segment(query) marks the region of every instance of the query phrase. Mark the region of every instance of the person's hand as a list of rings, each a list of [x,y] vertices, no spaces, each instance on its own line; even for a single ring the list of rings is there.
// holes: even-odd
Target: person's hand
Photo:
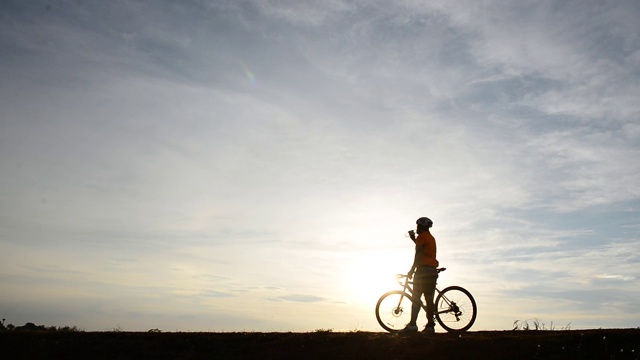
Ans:
[[[414,241],[415,241],[415,231],[413,230],[409,230],[408,233],[410,238]]]
[[[410,281],[413,277],[414,273],[414,268],[413,268],[408,272],[407,276]]]

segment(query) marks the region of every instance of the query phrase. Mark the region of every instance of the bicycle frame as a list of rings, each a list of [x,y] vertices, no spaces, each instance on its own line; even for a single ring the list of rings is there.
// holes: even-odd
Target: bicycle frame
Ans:
[[[402,274],[396,275],[396,279],[399,285],[403,287],[403,291],[413,299],[413,289],[412,287],[413,281],[409,279],[409,275]],[[459,311],[457,311],[457,306],[444,295],[441,297],[450,308],[445,310],[440,311],[436,311],[437,314],[441,314],[451,312],[452,308],[455,312],[455,316],[458,321],[459,319]],[[422,301],[422,299],[419,299],[421,304],[422,309],[426,312],[428,307]],[[441,293],[436,284],[434,298],[436,294],[440,295]],[[446,270],[446,267],[441,269],[437,269],[438,273],[442,271]],[[400,307],[400,302],[403,300],[400,297],[398,307]],[[400,280],[404,278],[404,282]]]

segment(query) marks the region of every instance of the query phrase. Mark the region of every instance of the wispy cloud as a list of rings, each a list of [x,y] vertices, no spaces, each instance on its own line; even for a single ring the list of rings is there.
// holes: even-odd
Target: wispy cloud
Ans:
[[[143,322],[165,312],[167,321],[180,315],[201,329],[228,329],[236,324],[258,329],[340,328],[340,318],[316,314],[358,313],[376,326],[353,291],[375,298],[372,276],[404,271],[411,258],[411,243],[401,235],[418,215],[434,217],[441,263],[450,268],[441,280],[471,286],[488,315],[478,325],[491,329],[510,325],[529,305],[586,326],[596,324],[592,308],[604,301],[598,292],[602,286],[621,295],[609,303],[617,309],[636,309],[628,299],[637,297],[637,254],[639,126],[637,101],[640,52],[637,42],[639,10],[633,1],[585,2],[417,1],[253,1],[119,2],[86,1],[81,4],[36,2],[0,5],[0,171],[0,250],[13,256],[0,266],[3,284],[25,297],[44,290],[29,286],[48,281],[60,296],[103,287],[104,298],[83,297],[87,307],[100,309],[87,323],[103,328],[111,313],[131,311]],[[288,305],[301,315],[294,320],[277,319],[255,310],[266,298],[272,314]],[[152,310],[137,305],[147,298],[156,299]],[[520,302],[508,311],[491,304]],[[190,304],[182,316],[171,303]],[[122,301],[107,295],[110,290],[126,295]],[[17,305],[0,303],[0,308],[16,311]],[[40,307],[34,299],[25,317]],[[553,299],[563,299],[560,309],[553,310]],[[611,325],[627,324],[621,315]],[[9,279],[25,279],[25,286]]]
[[[311,303],[325,300],[321,297],[313,295],[296,294],[292,294],[290,295],[286,295],[275,298],[270,299],[276,301],[283,301],[281,300],[288,301],[296,302]]]

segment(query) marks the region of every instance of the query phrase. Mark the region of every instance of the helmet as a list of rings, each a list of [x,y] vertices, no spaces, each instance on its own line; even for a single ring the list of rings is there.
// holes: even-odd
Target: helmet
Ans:
[[[432,227],[433,223],[429,218],[425,217],[420,217],[416,222],[416,224],[425,228],[429,228]]]

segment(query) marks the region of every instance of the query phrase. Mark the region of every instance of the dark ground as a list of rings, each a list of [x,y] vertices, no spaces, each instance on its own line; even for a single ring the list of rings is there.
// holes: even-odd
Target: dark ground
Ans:
[[[418,334],[401,336],[385,333],[355,332],[342,333],[321,331],[306,333],[156,333],[132,332],[68,332],[6,331],[0,333],[0,348],[4,359],[368,359],[597,359],[640,359],[640,329],[606,329],[602,330],[522,331],[486,331],[457,334],[440,333],[429,336]]]

